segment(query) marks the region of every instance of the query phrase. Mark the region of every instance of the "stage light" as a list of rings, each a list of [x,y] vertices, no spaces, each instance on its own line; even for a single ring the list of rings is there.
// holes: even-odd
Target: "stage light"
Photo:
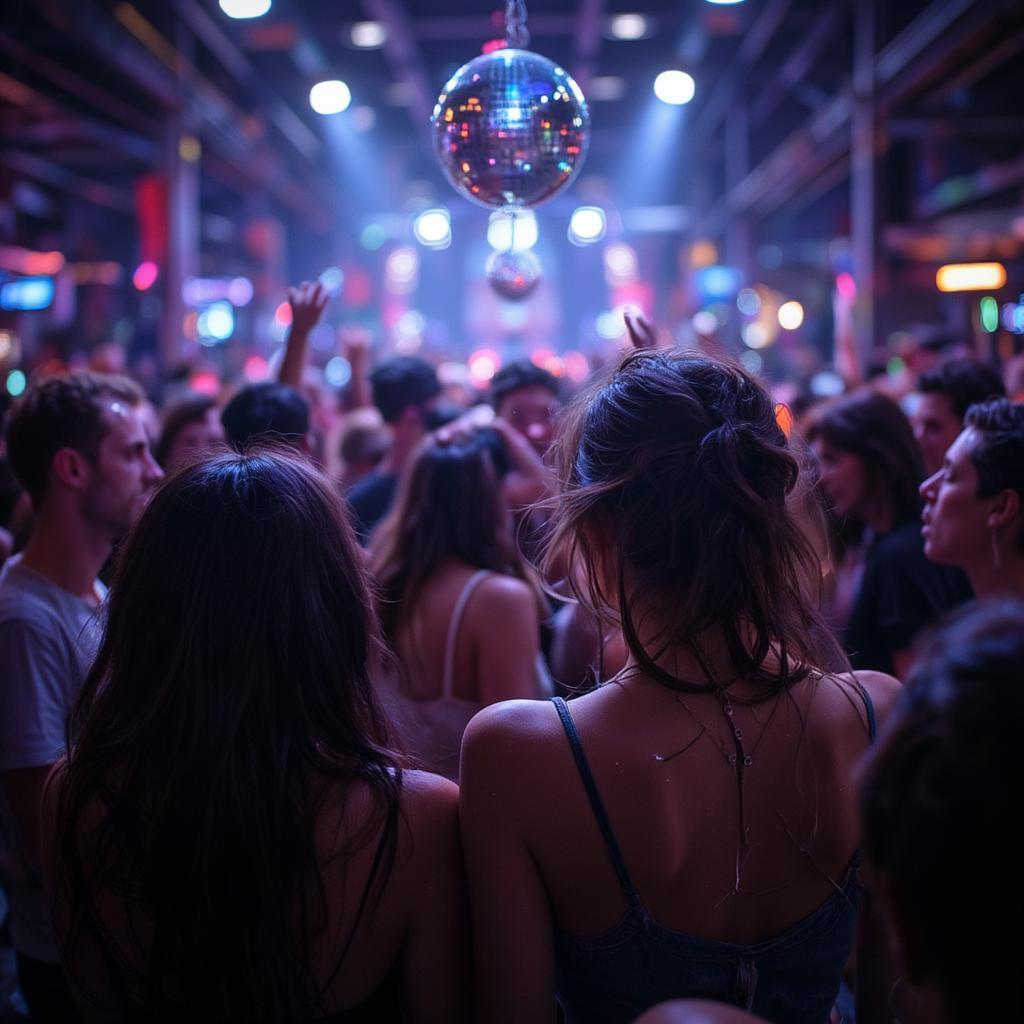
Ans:
[[[411,282],[415,277],[419,268],[419,259],[414,249],[403,247],[394,250],[387,258],[385,266],[385,274],[391,281],[403,284]]]
[[[493,378],[500,365],[500,358],[497,353],[489,349],[480,349],[471,354],[468,361],[469,375],[474,384],[479,387],[483,387]]]
[[[538,228],[535,215],[532,210],[516,210],[511,212],[497,211],[490,215],[487,233],[487,240],[492,249],[499,252],[519,252],[533,248],[538,239]]]
[[[709,298],[718,299],[726,298],[736,293],[742,281],[742,277],[739,270],[735,268],[721,265],[714,265],[705,267],[697,272],[696,279],[696,285],[701,294]]]
[[[349,362],[343,356],[335,356],[328,360],[325,366],[325,375],[326,379],[333,387],[340,388],[345,386],[351,378],[351,367]]]
[[[229,17],[237,20],[257,18],[266,14],[271,8],[271,0],[219,0],[220,9]]]
[[[215,302],[199,314],[197,325],[200,343],[209,345],[224,341],[231,337],[235,328],[235,319],[233,307],[227,302]]]
[[[760,322],[755,322],[745,326],[742,330],[742,339],[747,346],[752,349],[760,349],[769,344],[769,337],[766,329]]]
[[[8,373],[6,380],[6,387],[9,395],[13,397],[18,397],[25,391],[27,384],[27,379],[25,373],[19,369],[14,369]]]
[[[452,237],[450,214],[446,209],[440,208],[424,210],[416,217],[413,227],[414,234],[418,242],[426,247],[438,249],[447,247],[451,243]]]
[[[988,333],[994,333],[998,330],[999,324],[999,309],[998,304],[994,297],[990,296],[986,296],[980,300],[979,308],[982,327]]]
[[[387,37],[386,29],[381,23],[374,21],[366,21],[353,24],[350,31],[350,39],[353,46],[363,49],[374,49],[382,47],[386,41]]]
[[[745,315],[750,316],[756,316],[761,307],[761,299],[756,290],[749,288],[743,288],[738,294],[736,300],[736,304],[739,311]]]
[[[695,333],[701,336],[706,337],[714,335],[718,329],[719,325],[718,321],[714,314],[707,310],[696,313],[692,320],[692,326]]]
[[[159,276],[159,268],[156,263],[149,261],[143,261],[135,270],[132,277],[132,281],[135,288],[139,291],[145,291],[151,288],[156,282]]]
[[[705,0],[710,4],[718,6],[726,6],[737,5],[744,2],[744,0]]]
[[[613,16],[609,23],[609,34],[612,39],[623,41],[631,41],[643,39],[648,33],[648,21],[643,15],[635,13],[626,13]]]
[[[796,330],[801,326],[804,320],[804,310],[802,305],[794,300],[783,303],[778,310],[778,322],[783,329],[790,330]]]
[[[655,80],[654,91],[658,99],[669,105],[683,105],[689,103],[695,96],[695,82],[692,76],[681,70],[668,70],[660,73]]]
[[[1006,282],[1006,269],[1001,263],[977,263],[973,264],[951,264],[940,267],[936,275],[936,283],[939,290],[945,292],[997,289],[1002,288]]]
[[[571,216],[568,235],[570,241],[579,246],[592,244],[600,240],[604,236],[606,228],[606,220],[604,211],[600,207],[584,206],[576,209]]]
[[[618,243],[607,248],[604,255],[606,278],[615,283],[621,283],[635,278],[638,270],[638,261],[636,253],[630,245],[623,243]]]
[[[331,115],[339,113],[347,109],[351,102],[351,92],[346,83],[340,80],[332,79],[316,83],[310,90],[309,99],[312,109],[320,115]]]
[[[246,380],[251,383],[255,383],[264,380],[268,376],[269,368],[268,360],[259,355],[251,355],[244,363],[243,373]]]
[[[38,311],[48,308],[53,300],[55,292],[54,278],[49,277],[27,277],[13,280],[0,285],[0,309],[12,311]]]

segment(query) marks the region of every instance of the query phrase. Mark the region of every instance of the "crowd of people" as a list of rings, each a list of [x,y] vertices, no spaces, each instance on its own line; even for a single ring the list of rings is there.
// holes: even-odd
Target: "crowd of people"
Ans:
[[[339,400],[308,367],[307,342],[329,299],[319,284],[292,290],[292,328],[276,378],[217,395],[171,394],[159,409],[129,376],[83,371],[38,378],[6,414],[0,474],[0,872],[21,994],[31,1020],[537,1022],[576,1024],[889,1021],[941,1024],[1022,1018],[1024,999],[1012,979],[1020,948],[1004,838],[1020,770],[1015,754],[1024,652],[1024,406],[1009,400],[998,367],[955,352],[923,373],[903,403],[870,383],[791,414],[763,382],[724,355],[662,346],[648,323],[630,318],[623,355],[571,396],[560,379],[526,361],[501,368],[483,394],[443,384],[429,361],[402,355],[373,364],[366,335],[345,334],[353,380]]]

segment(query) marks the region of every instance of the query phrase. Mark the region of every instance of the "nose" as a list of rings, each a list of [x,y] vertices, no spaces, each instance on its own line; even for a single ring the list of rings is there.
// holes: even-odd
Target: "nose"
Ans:
[[[919,494],[927,503],[933,503],[939,481],[941,474],[941,469],[929,477],[919,486]]]
[[[165,475],[164,471],[154,458],[151,451],[147,449],[146,454],[145,477],[145,481],[148,486],[153,486],[163,479]]]

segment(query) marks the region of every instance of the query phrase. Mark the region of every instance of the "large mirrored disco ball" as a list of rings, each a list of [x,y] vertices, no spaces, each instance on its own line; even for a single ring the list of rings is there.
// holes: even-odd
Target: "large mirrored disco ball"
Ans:
[[[485,265],[486,276],[493,290],[503,298],[512,301],[520,301],[526,298],[534,291],[540,280],[541,274],[540,260],[529,250],[520,251],[492,252]]]
[[[581,90],[565,70],[544,57],[526,50],[502,49],[477,58],[462,67],[447,83],[434,108],[432,123],[436,157],[452,186],[467,198],[487,207],[532,207],[553,197],[570,183],[584,162],[589,142],[589,111]]]

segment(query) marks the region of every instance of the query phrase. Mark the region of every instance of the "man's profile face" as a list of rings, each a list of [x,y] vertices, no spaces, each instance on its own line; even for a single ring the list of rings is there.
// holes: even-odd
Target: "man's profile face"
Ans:
[[[962,430],[962,422],[955,412],[949,395],[937,393],[925,393],[920,396],[920,401],[913,418],[914,434],[920,448],[928,477],[941,469],[946,451],[954,442]]]
[[[119,400],[105,400],[101,420],[105,429],[95,460],[90,462],[90,481],[83,494],[83,509],[87,517],[95,523],[109,529],[112,539],[123,536],[141,513],[153,489],[164,475],[151,453],[142,410]]]
[[[527,439],[537,453],[543,458],[547,453],[555,436],[555,427],[560,406],[556,397],[549,389],[538,383],[510,391],[499,403],[496,412],[499,417],[505,420]]]

